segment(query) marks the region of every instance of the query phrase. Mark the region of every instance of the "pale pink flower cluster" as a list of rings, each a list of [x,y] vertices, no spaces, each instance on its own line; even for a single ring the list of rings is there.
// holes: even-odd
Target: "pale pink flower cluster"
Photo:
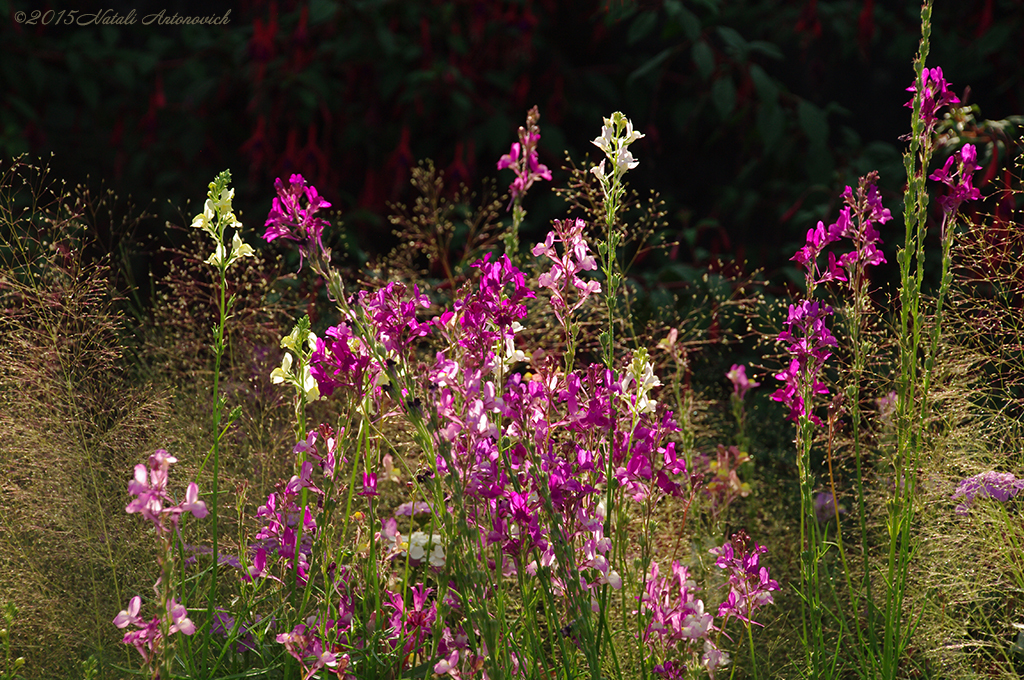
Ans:
[[[552,293],[551,303],[556,315],[564,325],[566,318],[580,307],[590,295],[601,292],[601,285],[599,281],[582,279],[577,275],[583,271],[592,271],[597,269],[597,264],[583,235],[585,224],[582,219],[555,220],[553,224],[554,228],[547,236],[544,242],[536,244],[531,251],[536,257],[547,256],[553,263],[550,270],[540,275],[538,282],[541,287],[550,289]],[[570,295],[569,288],[570,284],[576,289],[577,300],[571,306],[568,301]],[[562,244],[562,252],[560,255],[554,246],[556,242]]]
[[[137,497],[126,506],[126,513],[139,513],[154,524],[160,533],[167,533],[170,529],[163,521],[164,516],[169,517],[172,525],[176,525],[181,514],[189,511],[197,518],[204,518],[208,513],[205,502],[198,500],[198,486],[193,482],[188,484],[184,501],[166,508],[167,503],[173,502],[167,491],[168,474],[170,465],[177,462],[176,458],[160,448],[149,457],[149,467],[141,463],[135,466],[134,478],[129,484],[128,491]]]

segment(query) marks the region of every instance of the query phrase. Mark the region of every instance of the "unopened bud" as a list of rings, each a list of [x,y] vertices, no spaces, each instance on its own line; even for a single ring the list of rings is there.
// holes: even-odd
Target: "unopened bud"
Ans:
[[[26,661],[27,660],[23,657],[19,657],[14,661],[14,665],[15,669],[17,669],[25,665]]]

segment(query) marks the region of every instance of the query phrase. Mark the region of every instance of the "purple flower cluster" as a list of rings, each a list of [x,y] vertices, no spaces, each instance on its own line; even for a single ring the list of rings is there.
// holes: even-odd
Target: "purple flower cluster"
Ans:
[[[938,110],[947,105],[960,103],[959,98],[949,90],[948,84],[944,77],[940,67],[934,68],[923,68],[920,85],[922,94],[920,117],[930,131],[938,121]],[[911,92],[917,93],[919,84],[916,82],[906,89]],[[905,106],[913,109],[914,102],[913,98]]]
[[[342,391],[373,402],[372,417],[382,420],[402,413],[431,422],[423,449],[433,449],[427,487],[439,493],[405,503],[366,526],[362,512],[352,513],[357,561],[370,560],[377,572],[376,606],[371,606],[361,569],[340,560],[314,576],[312,549],[328,526],[325,508],[340,507],[345,494],[365,496],[369,516],[379,511],[378,469],[359,469],[336,475],[345,458],[344,435],[322,425],[292,450],[302,462],[295,475],[270,495],[256,513],[261,526],[240,574],[241,581],[302,585],[328,593],[317,612],[290,623],[275,639],[300,663],[305,680],[324,672],[356,678],[364,655],[385,653],[408,669],[427,661],[438,676],[481,677],[489,652],[473,618],[480,607],[443,580],[453,565],[476,561],[496,579],[542,579],[566,612],[579,610],[579,598],[598,608],[600,588],[623,588],[612,537],[605,534],[612,500],[650,505],[667,496],[694,499],[700,483],[669,439],[680,428],[651,394],[660,383],[643,348],[613,369],[595,363],[580,370],[564,370],[558,357],[539,351],[528,357],[515,345],[533,290],[509,257],[488,255],[473,265],[479,276],[458,291],[453,306],[428,320],[416,319],[417,308],[430,307],[426,295],[397,283],[353,297],[346,319],[317,338],[308,363],[321,395]],[[666,646],[657,672],[671,678],[687,668],[668,649],[683,643],[711,674],[728,663],[728,655],[718,649],[714,612],[707,612],[685,567],[674,563],[671,578],[661,578],[654,563],[638,607],[651,617],[643,638]],[[597,267],[583,235],[583,220],[564,220],[532,251],[554,262],[539,283],[552,291],[552,307],[563,320],[601,286],[578,275]],[[267,239],[285,238],[318,248],[323,225],[314,214],[327,204],[297,174],[287,186],[278,181],[278,197],[268,219]],[[518,172],[511,191],[517,199],[533,180],[551,177],[536,160],[536,135],[528,129],[502,163]],[[729,615],[747,617],[768,599],[750,594],[775,582],[752,582],[760,549],[737,560],[736,589],[743,594],[725,602]],[[730,375],[740,396],[755,385],[739,366]],[[433,359],[424,362],[420,348],[428,334],[435,342]],[[382,480],[393,480],[394,464],[386,458]],[[512,371],[526,363],[530,372]]]
[[[577,275],[582,271],[591,271],[597,269],[597,264],[583,235],[585,224],[581,218],[554,221],[554,230],[549,232],[544,242],[536,244],[531,251],[536,256],[545,256],[554,262],[550,270],[540,275],[538,283],[542,288],[549,288],[552,292],[551,303],[557,318],[564,326],[567,318],[581,306],[590,295],[601,292],[601,283],[594,280],[585,281]],[[568,302],[570,282],[576,291],[577,299],[571,306]],[[554,246],[555,241],[562,244],[563,253],[559,256]]]
[[[511,168],[517,176],[509,186],[511,198],[509,209],[532,185],[536,181],[541,179],[549,181],[553,178],[549,169],[544,165],[539,163],[537,148],[540,138],[539,128],[537,124],[540,116],[538,109],[535,105],[528,113],[526,127],[520,127],[518,133],[519,141],[512,144],[509,153],[502,156],[497,163],[497,170]]]
[[[964,201],[977,200],[981,197],[980,191],[972,185],[972,179],[973,173],[982,167],[976,164],[977,154],[976,148],[971,144],[965,144],[959,151],[948,158],[942,168],[938,169],[929,176],[930,179],[944,183],[950,190],[950,194],[939,198],[939,202],[946,214],[955,214]]]
[[[167,491],[169,466],[178,460],[164,449],[159,449],[149,457],[149,467],[141,463],[135,466],[134,478],[128,485],[129,493],[137,497],[126,506],[126,513],[139,513],[154,524],[160,534],[166,534],[176,525],[181,514],[188,512],[201,519],[208,513],[205,502],[198,500],[198,486],[193,482],[188,485],[185,498],[178,504],[165,508],[166,503],[173,502]],[[171,527],[164,523],[164,517],[170,518]]]
[[[161,617],[155,617],[148,620],[140,616],[141,599],[138,595],[130,600],[128,608],[118,613],[113,622],[115,626],[122,629],[134,624],[136,629],[125,634],[122,640],[123,644],[134,646],[148,666],[153,664],[158,657],[163,637],[161,630]],[[167,616],[170,623],[169,634],[180,632],[185,635],[193,635],[196,627],[188,617],[187,609],[172,598],[167,603]]]
[[[845,282],[849,280],[847,274],[866,265],[877,265],[887,262],[878,247],[882,242],[874,224],[882,225],[892,219],[890,210],[884,207],[876,186],[877,174],[871,173],[861,178],[856,193],[850,186],[846,187],[842,195],[846,205],[841,210],[837,221],[827,227],[820,220],[815,228],[808,230],[805,244],[791,259],[801,265],[806,271],[808,290],[813,290],[815,285],[833,280]],[[829,252],[827,270],[819,273],[816,260],[826,246],[844,238],[850,239],[854,246],[853,250],[837,258],[834,252]]]
[[[407,345],[414,339],[428,335],[430,331],[430,324],[416,321],[416,307],[429,308],[430,304],[428,297],[420,292],[418,286],[414,285],[411,297],[405,298],[406,288],[402,283],[389,282],[387,286],[373,293],[361,290],[358,295],[359,303],[367,320],[372,326],[375,338],[382,343],[386,350],[394,354],[402,355]]]
[[[831,353],[829,348],[836,347],[838,343],[825,324],[826,316],[832,313],[832,308],[815,301],[806,300],[796,305],[790,305],[785,329],[779,336],[779,341],[790,343],[788,349],[792,358],[788,367],[775,376],[786,383],[769,397],[788,406],[790,420],[797,422],[802,415],[818,426],[822,424],[809,405],[805,403],[805,394],[828,395],[828,389],[819,378]]]
[[[681,643],[685,644],[699,640],[711,642],[711,634],[717,630],[714,625],[715,615],[705,610],[705,603],[693,594],[698,590],[686,567],[675,560],[672,564],[672,577],[661,577],[656,562],[651,563],[647,576],[647,584],[644,594],[640,596],[640,611],[649,613],[650,617],[641,638],[645,646],[651,646],[656,642],[670,650]]]
[[[165,576],[170,574],[169,552],[173,529],[177,528],[181,515],[188,512],[201,519],[208,514],[206,504],[198,499],[198,487],[194,482],[188,484],[184,500],[169,506],[173,501],[167,490],[170,466],[178,461],[164,449],[158,449],[149,458],[148,464],[135,465],[134,476],[128,487],[129,492],[136,497],[126,507],[126,513],[138,513],[153,524],[161,539],[163,551],[160,561]],[[192,635],[196,628],[189,618],[187,608],[178,602],[165,590],[162,597],[166,607],[166,619],[157,616],[147,620],[140,616],[141,599],[138,595],[131,599],[127,609],[120,612],[113,621],[115,626],[122,629],[132,625],[136,629],[126,633],[121,642],[135,647],[149,667],[157,662],[162,651],[163,626],[166,622],[168,635],[180,632],[185,635]],[[158,593],[163,575],[154,588]],[[170,588],[165,582],[163,588]]]
[[[315,187],[308,185],[300,174],[292,174],[287,185],[279,178],[274,182],[278,196],[273,199],[272,206],[265,224],[266,230],[263,238],[269,242],[279,238],[283,238],[300,243],[300,257],[304,258],[311,253],[321,254],[325,252],[322,240],[323,229],[330,223],[315,215],[319,210],[328,208],[332,205],[320,196]],[[304,197],[305,205],[301,202]]]
[[[720,605],[718,613],[720,617],[735,617],[747,624],[758,623],[751,618],[756,610],[774,602],[771,592],[780,590],[778,583],[770,577],[768,569],[760,565],[759,556],[767,552],[767,548],[756,543],[749,550],[747,544],[750,540],[744,535],[738,535],[718,548],[714,548],[709,551],[717,557],[716,566],[726,571],[729,580],[730,590],[727,600]]]
[[[1024,488],[1024,479],[1018,479],[1011,473],[1000,473],[989,471],[962,480],[958,485],[952,497],[953,501],[959,498],[965,499],[956,508],[956,513],[960,515],[967,515],[976,498],[991,498],[1004,503],[1018,495]]]

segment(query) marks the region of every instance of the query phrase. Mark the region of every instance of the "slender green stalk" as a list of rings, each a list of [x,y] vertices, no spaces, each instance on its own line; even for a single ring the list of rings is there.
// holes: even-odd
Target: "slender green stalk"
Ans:
[[[921,9],[922,36],[915,64],[916,93],[913,102],[912,127],[909,150],[904,156],[904,166],[909,181],[904,201],[905,226],[905,247],[897,253],[901,275],[900,300],[900,370],[897,406],[897,452],[894,468],[893,495],[889,505],[889,535],[883,641],[881,653],[881,678],[895,678],[912,630],[905,622],[904,603],[909,576],[909,568],[915,549],[913,533],[917,462],[921,454],[926,426],[928,384],[932,367],[931,348],[926,348],[925,371],[920,401],[917,394],[918,353],[925,322],[921,307],[921,290],[925,257],[924,242],[928,201],[925,178],[932,151],[930,130],[921,119],[923,90],[922,79],[930,44],[932,1],[926,0]],[[916,261],[916,271],[911,270],[911,256]]]

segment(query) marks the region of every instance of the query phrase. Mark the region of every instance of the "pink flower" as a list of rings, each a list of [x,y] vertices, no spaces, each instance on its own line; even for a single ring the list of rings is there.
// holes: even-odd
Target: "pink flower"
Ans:
[[[956,212],[964,201],[977,200],[981,197],[980,191],[972,185],[972,174],[982,167],[976,164],[977,153],[974,145],[966,144],[959,151],[948,158],[943,167],[932,173],[928,178],[946,184],[951,190],[950,195],[939,197],[938,201],[946,214],[952,214]]]
[[[169,507],[163,506],[174,501],[167,492],[167,487],[170,465],[178,461],[175,457],[161,449],[154,452],[149,458],[149,468],[142,464],[135,465],[133,480],[128,485],[129,492],[137,497],[125,507],[127,513],[139,513],[146,519],[152,522],[160,533],[170,531],[161,518],[165,515],[170,517],[172,524],[176,524],[180,515],[189,511],[196,517],[201,519],[208,514],[205,502],[198,500],[198,486],[193,482],[188,485],[184,501],[180,504]]]
[[[733,384],[734,393],[740,400],[744,399],[746,393],[751,389],[760,386],[759,382],[748,380],[745,371],[745,366],[733,364],[726,376]]]
[[[539,127],[537,123],[539,116],[538,108],[534,106],[528,113],[526,127],[520,127],[518,133],[519,141],[512,144],[509,153],[502,156],[497,163],[497,170],[509,168],[513,170],[516,176],[509,188],[511,197],[509,209],[516,200],[530,188],[534,182],[541,179],[550,181],[552,176],[548,168],[539,162],[537,151],[537,145],[540,139]]]
[[[941,107],[952,104],[961,103],[956,95],[949,91],[948,84],[944,78],[941,67],[929,69],[924,67],[921,77],[921,87],[922,95],[920,117],[930,128],[938,121],[937,112]],[[918,83],[916,82],[906,89],[911,92],[918,92]],[[913,108],[914,98],[904,106]]]

